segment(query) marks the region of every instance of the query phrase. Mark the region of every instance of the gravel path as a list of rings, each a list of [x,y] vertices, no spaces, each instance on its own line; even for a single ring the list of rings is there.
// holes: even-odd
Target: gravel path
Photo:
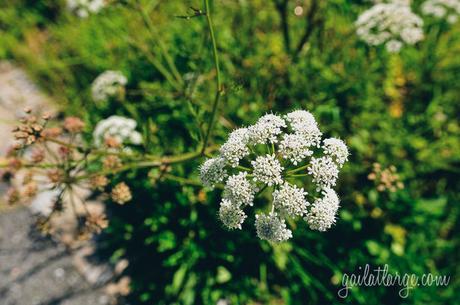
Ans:
[[[33,224],[35,220],[30,209],[26,208],[2,208],[2,200],[6,186],[0,183],[0,305],[90,305],[109,304],[111,300],[105,295],[97,280],[88,281],[91,277],[98,279],[109,267],[95,267],[83,263],[75,264],[75,254],[67,251],[65,247],[39,235]],[[0,62],[0,138],[0,155],[4,154],[11,141],[11,130],[17,118],[26,106],[36,110],[52,108],[48,98],[40,92],[23,71],[7,62]]]
[[[32,225],[33,217],[28,209],[22,208],[0,214],[0,304],[5,305],[86,305],[108,304],[109,298],[103,294],[102,287],[88,284],[72,264],[72,256],[66,249],[47,238],[40,236]]]

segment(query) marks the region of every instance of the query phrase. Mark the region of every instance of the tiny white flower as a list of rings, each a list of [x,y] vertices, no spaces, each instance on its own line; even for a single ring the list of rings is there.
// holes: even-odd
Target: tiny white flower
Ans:
[[[243,223],[247,216],[242,209],[240,209],[238,205],[236,205],[227,199],[223,199],[220,205],[219,213],[219,217],[226,228],[231,229],[241,229]]]
[[[291,217],[302,216],[306,213],[309,204],[305,197],[307,194],[303,188],[299,188],[295,185],[292,185],[286,182],[278,189],[273,192],[273,203],[276,209],[291,216]]]
[[[328,138],[323,141],[323,147],[324,153],[330,156],[337,162],[339,166],[342,166],[348,159],[349,153],[348,149],[346,145],[342,140],[335,138]]]
[[[239,165],[239,161],[251,153],[247,145],[249,140],[249,132],[247,128],[240,128],[233,131],[230,135],[226,143],[221,146],[220,151],[222,157],[226,159],[232,167],[236,167]]]
[[[127,78],[119,71],[112,71],[108,70],[101,74],[93,81],[91,89],[93,101],[104,101],[111,97],[116,96],[119,92],[120,89],[124,87],[127,83]]]
[[[265,214],[260,214],[256,215],[256,219],[255,224],[257,234],[259,238],[265,240],[276,243],[285,241],[291,238],[292,234],[291,230],[287,229],[284,219],[280,219],[276,213],[271,213],[267,215]]]
[[[279,162],[274,155],[267,155],[263,156],[258,156],[255,161],[250,161],[254,169],[253,173],[255,181],[258,181],[266,184],[270,186],[283,183],[281,172],[282,174],[283,168]]]
[[[289,160],[295,165],[303,161],[306,157],[310,156],[314,153],[310,148],[310,144],[307,140],[303,134],[294,133],[296,134],[285,134],[279,145],[279,150],[283,158]]]
[[[331,227],[335,222],[336,216],[339,206],[340,201],[336,193],[333,189],[329,188],[325,188],[322,192],[323,197],[315,200],[310,209],[306,215],[304,219],[308,224],[312,230],[325,231]]]
[[[310,164],[307,169],[309,174],[313,176],[313,182],[317,184],[318,188],[319,189],[334,186],[338,177],[339,170],[337,166],[331,158],[327,156],[318,158],[312,157]]]
[[[227,181],[223,193],[223,197],[239,205],[248,205],[253,206],[254,195],[257,190],[250,182],[246,177],[248,172],[240,172],[240,173],[230,176]]]
[[[276,143],[278,142],[278,137],[282,132],[282,128],[286,128],[286,122],[279,116],[272,114],[266,114],[259,119],[255,125],[249,127],[249,138],[251,142],[255,144]]]
[[[200,178],[204,186],[213,187],[218,183],[222,182],[228,175],[225,169],[226,161],[221,157],[214,158],[208,159],[200,166]]]

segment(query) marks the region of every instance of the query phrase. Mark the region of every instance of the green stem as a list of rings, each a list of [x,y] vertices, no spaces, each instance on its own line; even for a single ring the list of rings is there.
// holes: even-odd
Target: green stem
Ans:
[[[255,197],[257,197],[261,194],[262,194],[264,190],[269,186],[265,185],[256,193]]]
[[[307,174],[298,174],[296,175],[290,174],[286,177],[304,177],[309,175]]]
[[[162,176],[164,177],[162,178],[177,182],[181,184],[196,186],[202,186],[202,184],[201,182],[192,180],[169,174],[166,174]]]
[[[208,144],[209,139],[214,123],[220,98],[223,92],[221,80],[219,61],[218,56],[217,49],[217,45],[214,33],[212,17],[211,16],[210,8],[209,4],[209,0],[204,0],[205,14],[209,30],[210,37],[211,37],[214,62],[216,73],[216,92],[212,108],[211,117],[210,115],[209,123],[204,139],[201,153],[204,154],[205,151]]]
[[[250,168],[239,165],[239,166],[236,167],[236,168],[244,171],[248,171],[248,172],[252,171]]]
[[[202,154],[200,150],[196,151],[177,155],[160,157],[147,161],[143,161],[128,163],[124,165],[117,169],[103,170],[96,173],[86,174],[79,176],[74,179],[79,180],[83,180],[88,179],[96,175],[103,175],[116,174],[125,171],[133,169],[145,168],[158,167],[164,165],[168,165],[180,163],[196,159],[202,156]],[[213,150],[214,148],[212,147],[208,150]]]
[[[307,164],[308,165],[304,165],[300,167],[287,172],[288,175],[295,173],[302,170],[306,169],[309,165]]]

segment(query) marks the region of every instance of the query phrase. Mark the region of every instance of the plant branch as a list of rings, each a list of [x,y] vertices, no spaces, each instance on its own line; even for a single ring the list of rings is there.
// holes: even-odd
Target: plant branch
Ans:
[[[220,70],[217,49],[217,45],[214,33],[212,17],[211,16],[210,8],[209,4],[209,0],[204,0],[205,12],[209,33],[212,43],[212,47],[214,63],[216,71],[216,91],[211,114],[209,121],[208,127],[204,137],[203,146],[201,151],[201,155],[204,155],[214,123],[217,110],[221,95],[223,94],[223,90],[221,80]]]
[[[310,165],[308,164],[301,166],[295,169],[288,171],[287,174],[290,175],[297,172],[301,171],[305,169]]]
[[[283,36],[285,49],[288,55],[292,52],[291,51],[290,43],[291,45],[289,29],[288,14],[288,0],[275,0],[275,6],[280,16],[281,20],[281,25]]]
[[[293,54],[293,58],[296,59],[299,54],[300,53],[311,36],[315,27],[317,23],[317,20],[315,20],[319,7],[319,4],[317,0],[311,0],[311,5],[309,9],[308,14],[306,14],[306,26],[305,31],[300,40]]]
[[[196,159],[202,156],[201,149],[196,151],[190,152],[177,155],[158,157],[147,161],[139,161],[128,163],[116,169],[105,170],[94,173],[85,174],[80,176],[76,177],[76,180],[84,180],[92,177],[96,175],[104,175],[115,174],[132,169],[147,168],[159,167],[165,165],[170,165],[184,162]],[[209,147],[205,152],[212,152],[216,147]]]

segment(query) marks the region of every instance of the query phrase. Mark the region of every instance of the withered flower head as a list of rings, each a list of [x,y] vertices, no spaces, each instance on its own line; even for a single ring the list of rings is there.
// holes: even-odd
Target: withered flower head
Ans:
[[[113,188],[111,193],[111,197],[113,201],[122,205],[131,200],[132,198],[131,192],[129,187],[123,182],[119,183]]]
[[[43,149],[39,148],[35,148],[32,153],[31,156],[31,161],[34,163],[38,163],[42,162],[45,158],[45,151]]]
[[[21,124],[13,129],[13,132],[15,139],[21,141],[23,146],[31,145],[32,144],[39,139],[46,123],[46,121],[39,121],[34,115],[29,115],[24,118],[20,120]]]
[[[387,168],[382,168],[381,164],[374,162],[372,172],[368,175],[368,179],[374,181],[376,185],[377,190],[381,192],[387,190],[391,192],[395,192],[399,189],[404,189],[404,183],[400,181],[400,178],[396,168],[393,164]]]
[[[86,218],[86,222],[85,224],[91,232],[99,233],[104,229],[108,227],[108,221],[105,214],[101,213],[102,214],[88,214]]]
[[[71,149],[68,147],[64,146],[60,146],[58,149],[58,152],[61,157],[65,158],[69,157],[71,153]]]
[[[47,121],[51,119],[51,114],[49,113],[45,113],[42,115],[42,119]]]
[[[23,193],[24,196],[30,198],[36,195],[38,191],[38,186],[36,182],[32,181],[30,182],[24,186]]]
[[[52,169],[47,172],[47,176],[50,181],[51,182],[55,184],[61,183],[64,177],[64,176],[61,170],[57,169]]]
[[[59,137],[62,133],[62,129],[59,127],[49,127],[51,128],[46,128],[41,132],[41,136],[45,138],[54,138]]]
[[[66,117],[63,126],[68,132],[73,133],[78,133],[82,131],[85,125],[85,123],[80,119],[76,117]]]
[[[25,185],[33,181],[34,175],[32,171],[27,171],[22,180],[22,184]]]
[[[22,161],[18,158],[10,158],[8,161],[8,169],[14,173],[22,167]]]
[[[103,161],[103,165],[105,169],[116,169],[120,167],[121,167],[121,161],[119,157],[112,155],[108,155]]]
[[[109,148],[119,148],[121,147],[121,143],[116,138],[112,137],[106,137],[104,141],[105,146]]]
[[[108,180],[106,176],[101,175],[97,175],[97,176],[92,177],[91,182],[91,186],[95,189],[100,190],[98,191],[103,191],[105,187],[106,187],[109,181]]]
[[[20,198],[20,194],[18,190],[16,188],[12,187],[10,188],[9,188],[6,194],[6,202],[11,205],[13,205],[19,202]]]

